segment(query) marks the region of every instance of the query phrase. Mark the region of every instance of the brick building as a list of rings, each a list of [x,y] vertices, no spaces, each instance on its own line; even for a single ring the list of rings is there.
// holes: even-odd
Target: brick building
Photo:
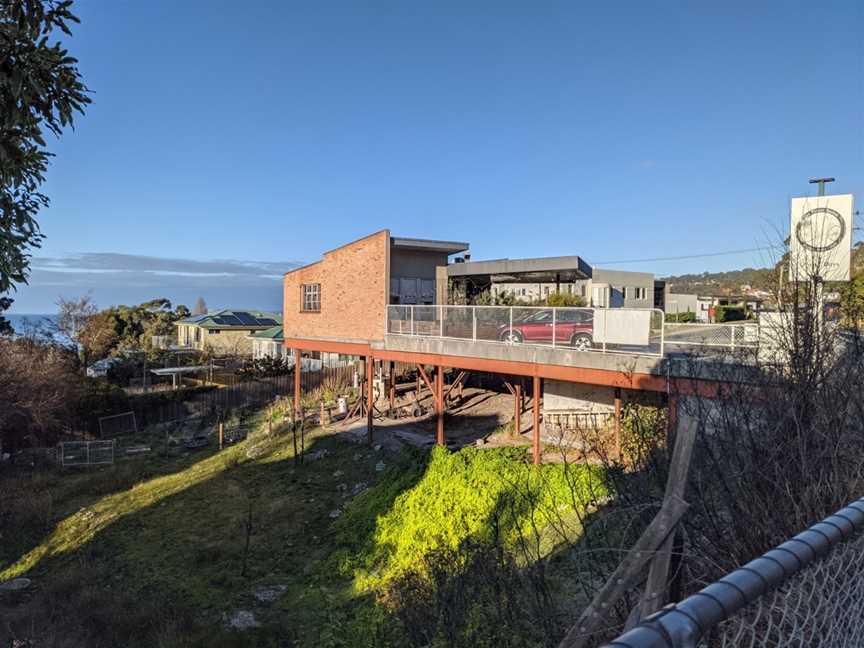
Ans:
[[[383,340],[386,327],[386,308],[388,304],[434,304],[436,299],[436,267],[447,265],[450,256],[468,250],[468,243],[392,237],[389,230],[383,230],[324,253],[321,260],[286,273],[284,279],[284,300],[283,323],[286,338],[296,338],[366,342]]]

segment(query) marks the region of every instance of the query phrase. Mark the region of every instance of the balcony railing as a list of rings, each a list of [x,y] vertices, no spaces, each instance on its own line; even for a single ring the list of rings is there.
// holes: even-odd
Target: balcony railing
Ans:
[[[636,354],[662,356],[664,351],[664,313],[657,309],[604,309],[564,307],[421,305],[390,305],[387,314],[387,333],[393,335],[420,336],[496,343],[512,345],[535,345],[573,351]]]

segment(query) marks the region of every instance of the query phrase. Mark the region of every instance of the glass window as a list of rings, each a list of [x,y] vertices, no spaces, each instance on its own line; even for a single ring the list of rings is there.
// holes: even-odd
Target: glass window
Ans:
[[[302,284],[302,301],[301,310],[308,312],[316,312],[320,311],[320,284]]]

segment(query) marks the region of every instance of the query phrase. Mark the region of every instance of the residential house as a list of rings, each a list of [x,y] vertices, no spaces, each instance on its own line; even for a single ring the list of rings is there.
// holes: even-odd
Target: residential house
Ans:
[[[178,345],[200,351],[208,351],[218,355],[253,355],[253,344],[250,336],[257,332],[268,330],[281,324],[282,319],[279,314],[253,310],[225,309],[191,317],[176,322]]]
[[[252,355],[253,359],[262,359],[268,357],[275,359],[279,359],[289,357],[284,345],[283,327],[279,325],[263,330],[257,331],[249,335],[252,345]]]

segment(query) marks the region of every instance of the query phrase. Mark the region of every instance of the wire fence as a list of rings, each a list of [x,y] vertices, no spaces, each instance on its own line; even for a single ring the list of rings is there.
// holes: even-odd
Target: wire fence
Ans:
[[[105,465],[114,463],[115,449],[114,440],[104,441],[62,442],[59,449],[59,457],[61,465],[65,467],[78,466]]]
[[[605,646],[620,648],[802,648],[813,646],[836,648],[864,645],[864,499],[861,499],[686,599],[650,617]]]

